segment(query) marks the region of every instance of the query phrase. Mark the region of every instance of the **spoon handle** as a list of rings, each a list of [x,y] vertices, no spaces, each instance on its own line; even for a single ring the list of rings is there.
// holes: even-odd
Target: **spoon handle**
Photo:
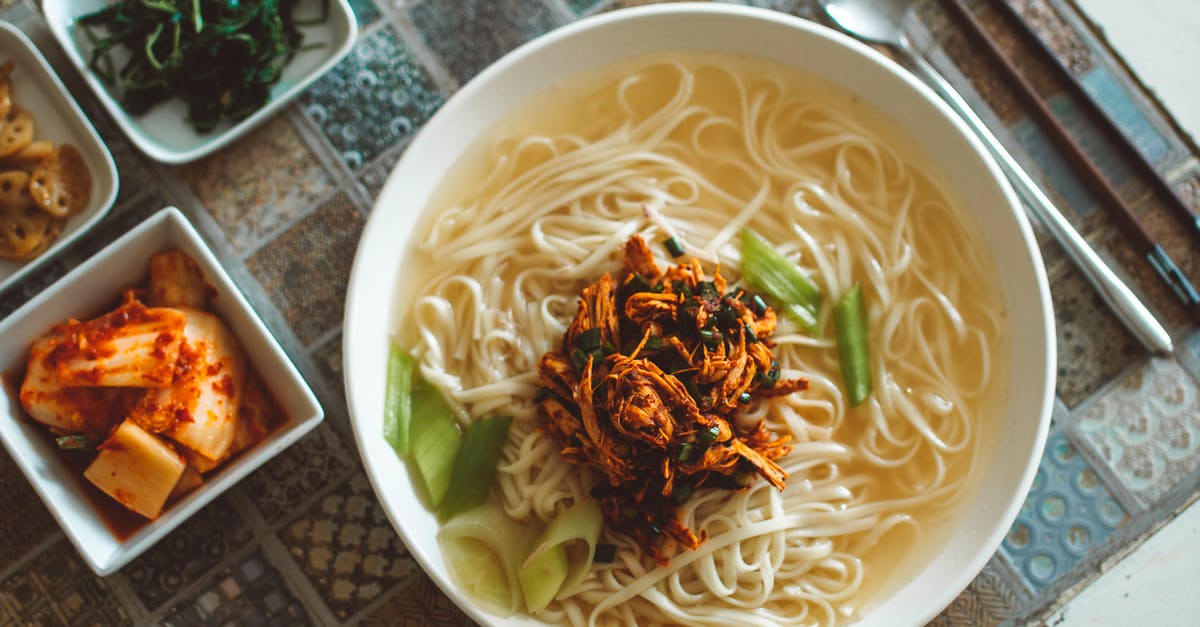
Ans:
[[[1030,176],[1004,147],[962,97],[936,69],[907,45],[904,50],[919,76],[936,91],[975,132],[1008,176],[1017,191],[1105,300],[1116,315],[1142,344],[1154,353],[1170,353],[1173,349],[1172,339],[1165,329],[1125,283],[1120,279],[1070,223]]]

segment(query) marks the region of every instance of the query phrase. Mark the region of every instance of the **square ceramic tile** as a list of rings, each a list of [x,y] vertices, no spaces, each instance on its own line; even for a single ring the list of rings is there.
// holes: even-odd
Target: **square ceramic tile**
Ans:
[[[363,627],[392,627],[400,623],[405,623],[408,617],[414,617],[413,623],[422,627],[470,627],[475,625],[428,577],[421,573],[411,577],[399,586],[389,599],[361,620],[359,625]]]
[[[1069,572],[1074,565],[1097,549],[1111,533],[1127,524],[1129,516],[1063,433],[1059,431],[1050,435],[1042,460],[1030,491],[1001,547],[1002,552],[1022,578],[1035,591],[1041,591]]]
[[[243,483],[240,489],[259,511],[268,526],[273,526],[287,517],[298,513],[297,509],[307,500],[324,488],[340,481],[357,467],[356,460],[344,446],[335,432],[325,423],[300,440],[292,447],[267,464]]]
[[[429,47],[437,53],[445,67],[460,84],[465,83],[492,62],[518,46],[558,26],[554,16],[543,3],[523,0],[423,0],[411,8],[409,17]]]
[[[377,197],[391,172],[403,153],[403,146],[386,153],[373,164],[364,170],[360,176],[360,180],[373,201]]]
[[[17,466],[8,455],[0,454],[0,494],[4,495],[5,506],[0,509],[0,538],[4,539],[0,544],[0,571],[4,570],[12,563],[58,530],[58,526]]]
[[[373,0],[349,0],[350,6],[360,28],[368,26],[377,20],[381,15],[380,11]]]
[[[1073,426],[1081,437],[1109,467],[1143,507],[1150,507],[1175,486],[1188,479],[1193,471],[1200,466],[1200,394],[1195,381],[1178,362],[1168,359],[1153,359],[1130,374],[1091,405],[1077,419]]]
[[[1079,77],[1086,90],[1138,149],[1151,163],[1155,163],[1167,155],[1170,149],[1170,145],[1131,98],[1107,67],[1098,66]]]
[[[247,266],[282,313],[297,336],[306,345],[316,341],[323,333],[339,328],[342,318],[344,297],[354,254],[365,220],[346,194],[342,193],[329,200],[252,254],[247,260]]]
[[[280,572],[260,553],[255,553],[221,570],[210,578],[204,588],[196,592],[193,597],[171,610],[161,624],[171,627],[197,627],[215,625],[238,625],[248,627],[263,625],[308,625],[312,624],[303,605],[291,591]]]
[[[198,161],[175,169],[175,173],[187,184],[220,226],[235,249],[244,253],[257,246],[264,235],[291,221],[314,202],[331,191],[334,183],[313,155],[286,116],[280,115],[225,150]]]
[[[1134,337],[1126,330],[1091,286],[1075,268],[1069,266],[1051,284],[1052,301],[1056,320],[1058,363],[1056,387],[1059,397],[1070,407],[1074,407],[1095,391],[1145,356],[1143,349]]]
[[[129,615],[116,599],[105,579],[96,576],[80,558],[72,546],[64,540],[53,545],[30,561],[27,566],[0,582],[0,625],[123,625],[131,623]]]
[[[189,585],[232,553],[248,544],[253,538],[252,531],[237,511],[229,498],[221,498],[199,512],[160,543],[129,564],[120,573],[147,609],[154,611],[160,607],[182,588]]]
[[[345,620],[404,579],[420,571],[377,501],[365,475],[357,472],[345,483],[321,498],[302,516],[279,531],[278,535],[297,564],[321,594],[323,599],[339,620]]]
[[[350,168],[355,171],[391,147],[408,140],[441,105],[444,99],[427,73],[391,27],[385,26],[363,35],[348,56],[326,76],[312,86],[302,99],[305,110]]]
[[[983,570],[969,586],[945,610],[929,623],[927,627],[955,627],[969,625],[973,627],[990,627],[1003,624],[1020,614],[1029,599],[1029,593],[1018,583],[1014,584],[1015,573],[1003,556],[996,554],[985,566]]]

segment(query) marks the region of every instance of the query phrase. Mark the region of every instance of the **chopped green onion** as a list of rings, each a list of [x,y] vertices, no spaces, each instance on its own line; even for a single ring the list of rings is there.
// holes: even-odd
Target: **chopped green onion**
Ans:
[[[720,326],[727,329],[732,327],[740,320],[737,311],[731,306],[727,304],[723,304],[716,314],[715,319]]]
[[[715,349],[724,339],[720,331],[713,328],[705,328],[700,330],[700,334],[702,341],[709,350]]]
[[[682,442],[679,446],[678,451],[676,455],[676,459],[678,462],[685,463],[689,461],[695,451],[695,445],[690,442]]]
[[[481,505],[486,501],[512,420],[512,416],[501,416],[481,420],[472,424],[463,438],[451,475],[448,490],[438,512],[441,519],[446,520],[457,514]]]
[[[779,252],[766,240],[750,229],[742,229],[742,269],[748,281],[783,304],[783,309],[811,333],[817,329],[817,318],[821,296],[820,291],[800,269]]]
[[[412,411],[412,394],[414,361],[410,355],[394,343],[390,343],[387,368],[383,425],[383,437],[400,456],[407,456],[409,452],[410,426]]]
[[[600,348],[602,343],[602,334],[601,329],[597,327],[588,329],[580,333],[575,339],[574,343],[577,348],[585,352],[589,352]]]
[[[676,504],[682,504],[690,497],[694,490],[692,484],[686,483],[679,483],[674,488],[672,497]]]
[[[753,329],[749,324],[744,324],[743,327],[745,334],[747,342],[752,343],[757,343],[759,339]]]
[[[720,426],[714,425],[697,433],[697,440],[703,443],[710,444],[716,441],[720,435]]]
[[[671,237],[664,240],[662,243],[669,255],[673,258],[679,257],[685,254],[685,251],[681,243],[675,237]]]
[[[840,365],[844,384],[851,408],[857,406],[871,394],[872,389],[871,368],[868,344],[867,313],[865,301],[860,284],[856,284],[845,293],[836,305],[833,311]]]
[[[55,444],[59,450],[71,452],[77,452],[90,451],[96,448],[96,443],[87,436],[80,434],[71,434],[55,438]]]
[[[752,310],[755,315],[760,316],[764,315],[767,309],[767,305],[761,295],[755,294],[751,296],[751,303],[750,305]]]
[[[589,356],[579,349],[574,349],[569,355],[569,359],[576,370],[581,371],[586,367]]]
[[[644,345],[644,349],[649,350],[657,350],[661,349],[663,345],[661,336],[653,335],[648,337]]]
[[[626,285],[629,289],[631,293],[649,292],[653,289],[646,279],[639,274],[635,273],[631,273],[629,277],[626,281]]]
[[[771,364],[767,371],[758,373],[754,376],[756,381],[765,387],[773,387],[779,379],[780,369],[777,361],[772,360]]]
[[[739,404],[749,404],[752,400],[751,394],[747,392],[744,392],[739,395],[738,400]]]

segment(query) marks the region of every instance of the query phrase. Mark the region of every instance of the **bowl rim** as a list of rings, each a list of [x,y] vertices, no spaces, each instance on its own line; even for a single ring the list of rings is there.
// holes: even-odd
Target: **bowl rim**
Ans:
[[[35,464],[40,458],[36,450],[31,450],[26,426],[0,426],[0,442],[75,548],[96,574],[105,577],[128,564],[246,477],[317,426],[324,418],[323,408],[294,363],[193,226],[179,209],[169,206],[155,212],[77,266],[0,322],[0,338],[34,314],[61,292],[97,272],[95,262],[119,263],[120,256],[138,254],[128,249],[158,236],[148,247],[161,250],[170,244],[185,251],[200,264],[206,282],[215,288],[220,298],[216,305],[223,322],[236,334],[248,363],[254,364],[266,387],[288,413],[288,421],[269,433],[266,438],[222,466],[203,486],[180,498],[160,515],[123,539],[108,531],[113,544],[100,547],[89,545],[84,525],[99,518],[88,503],[79,508],[57,501],[49,488],[56,476],[46,477]],[[120,289],[136,279],[136,275],[112,281]],[[73,493],[83,490],[81,480],[63,490]],[[59,319],[39,321],[47,329]],[[46,463],[58,469],[63,465],[56,459]],[[10,403],[19,403],[6,393],[1,398]],[[28,346],[21,346],[17,355],[28,354]],[[272,366],[274,373],[266,373],[260,366]]]
[[[383,206],[401,180],[402,173],[423,154],[438,129],[479,92],[492,87],[494,79],[546,48],[584,32],[622,22],[673,15],[702,14],[749,18],[790,27],[804,35],[820,38],[846,49],[899,80],[937,110],[939,116],[953,125],[997,185],[1010,210],[1033,272],[1039,324],[1029,332],[1038,340],[1040,363],[1032,364],[1044,373],[1040,397],[1030,402],[1039,408],[1031,453],[1013,484],[1018,490],[994,519],[995,523],[982,546],[955,569],[960,575],[951,585],[943,586],[927,604],[927,615],[913,617],[912,625],[925,624],[950,604],[981,571],[1001,544],[1033,482],[1048,436],[1054,396],[1056,338],[1048,280],[1028,217],[998,165],[968,126],[926,85],[881,52],[842,33],[797,16],[755,7],[697,2],[684,2],[627,8],[581,18],[526,43],[496,60],[451,96],[417,134],[387,177],[365,226],[355,256],[347,292],[343,335],[344,381],[351,426],[367,474],[389,520],[424,571],[457,606],[480,624],[490,624],[498,620],[464,595],[445,574],[432,566],[428,551],[439,550],[416,542],[388,496],[389,477],[382,476],[378,467],[370,462],[381,434],[364,432],[369,420],[362,418],[362,399],[357,395],[359,366],[355,357],[362,342],[379,342],[379,337],[358,339],[364,332],[356,317],[355,304],[378,303],[378,271],[373,278],[368,253],[390,236],[379,229],[387,218]],[[386,268],[386,277],[394,279],[395,268]],[[384,305],[394,311],[395,304],[389,301]],[[539,90],[527,91],[526,99]]]
[[[0,294],[15,286],[25,277],[68,248],[107,215],[115,203],[119,190],[119,174],[110,150],[100,136],[92,123],[38,47],[16,26],[5,20],[0,20],[0,37],[10,36],[23,46],[36,63],[37,68],[26,68],[25,71],[39,74],[57,93],[50,98],[59,102],[65,109],[62,113],[68,123],[75,123],[83,133],[82,137],[73,137],[75,142],[86,142],[99,158],[102,172],[92,172],[94,189],[98,184],[107,191],[88,215],[76,214],[84,218],[71,232],[62,234],[44,251],[34,258],[24,261],[10,274],[0,278]]]
[[[146,132],[142,121],[125,111],[96,74],[90,70],[79,45],[71,35],[71,26],[78,12],[75,8],[81,0],[43,0],[42,10],[52,34],[74,68],[125,135],[143,153],[158,162],[174,165],[184,164],[207,156],[244,136],[275,114],[305,91],[311,84],[330,70],[348,54],[356,42],[359,30],[356,17],[348,0],[325,0],[330,8],[327,18],[331,33],[337,36],[332,54],[287,89],[239,122],[205,136],[191,147],[178,149],[159,145]],[[186,120],[180,119],[178,123],[185,126]]]

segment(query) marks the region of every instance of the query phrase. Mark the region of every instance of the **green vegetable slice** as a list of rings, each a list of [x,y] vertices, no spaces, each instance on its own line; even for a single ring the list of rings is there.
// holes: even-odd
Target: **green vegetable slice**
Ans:
[[[415,363],[410,355],[394,343],[390,343],[387,367],[383,428],[384,438],[400,456],[407,456],[409,452],[410,430],[412,411],[412,392]]]
[[[819,289],[799,268],[780,253],[766,240],[749,228],[742,230],[742,270],[747,280],[782,304],[782,309],[811,333],[816,332],[821,294]]]
[[[439,510],[439,518],[446,520],[460,513],[478,506],[486,501],[512,420],[512,416],[498,416],[473,423],[467,431],[460,448],[451,474],[448,490]]]
[[[456,516],[439,529],[438,538],[450,575],[464,592],[488,611],[501,616],[511,615],[519,609],[522,597],[517,575],[517,569],[527,550],[530,533],[527,527],[511,519],[499,508],[492,505],[484,505]]]
[[[440,506],[448,490],[456,457],[461,445],[462,437],[449,408],[437,389],[421,380],[418,373],[414,373],[412,415],[410,434],[411,459],[426,490],[431,506],[435,509]]]
[[[546,607],[560,592],[569,593],[580,584],[589,572],[595,556],[596,546],[603,519],[598,504],[590,499],[576,504],[560,513],[533,544],[533,549],[517,574],[529,612],[537,612]]]
[[[840,365],[844,385],[851,407],[855,407],[868,397],[872,391],[871,365],[869,355],[866,302],[860,285],[856,284],[846,292],[835,306],[833,311]]]

